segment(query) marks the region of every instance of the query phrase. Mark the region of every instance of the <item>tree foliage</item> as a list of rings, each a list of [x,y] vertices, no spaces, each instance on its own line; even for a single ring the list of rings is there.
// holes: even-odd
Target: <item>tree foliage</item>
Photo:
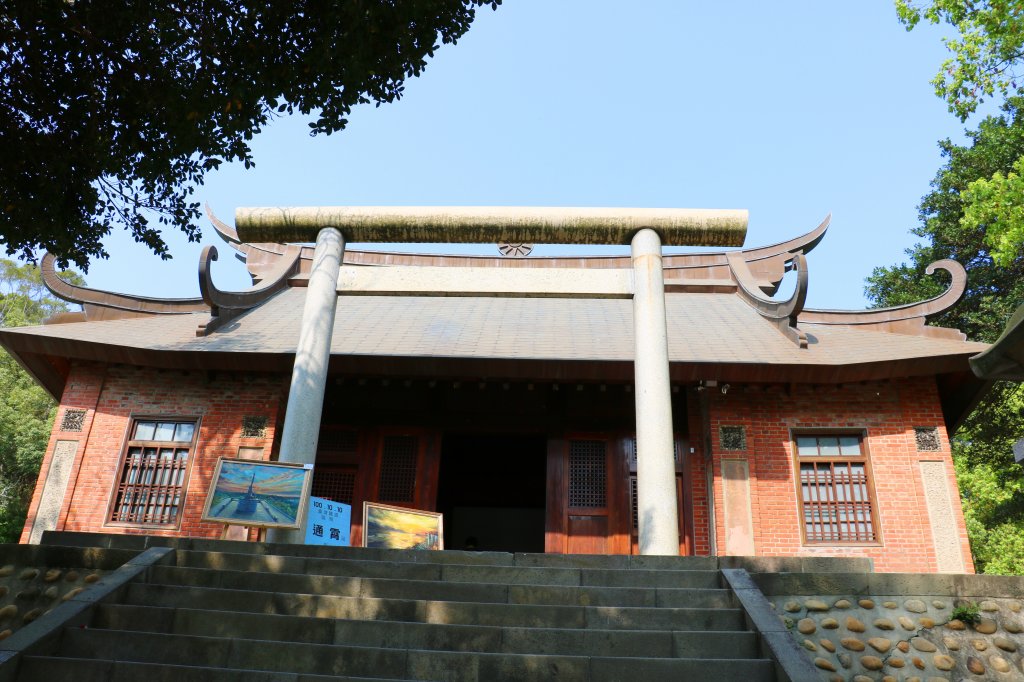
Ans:
[[[864,293],[879,306],[895,305],[936,295],[944,285],[924,275],[924,268],[935,259],[954,258],[968,269],[968,286],[963,302],[934,319],[935,324],[962,329],[973,340],[992,342],[1000,335],[1007,319],[1024,298],[1024,257],[1017,251],[1003,266],[995,263],[984,226],[963,221],[970,204],[964,193],[979,178],[1009,174],[1024,153],[1024,101],[1012,99],[1005,104],[1003,115],[984,118],[976,130],[968,132],[969,143],[958,146],[947,140],[940,143],[945,162],[932,183],[932,190],[923,198],[919,208],[920,223],[913,233],[923,240],[908,251],[909,261],[899,265],[874,269]],[[1024,468],[1014,462],[1011,445],[1024,436],[1024,393],[1019,384],[999,382],[959,429],[952,443],[972,548],[979,571],[1024,573]]]
[[[122,3],[116,7],[89,0],[2,0],[0,7],[0,137],[5,143],[0,159],[0,237],[9,253],[25,256],[42,247],[87,270],[89,258],[106,256],[100,239],[120,225],[156,253],[169,257],[158,227],[148,222],[144,211],[157,216],[158,223],[182,229],[193,241],[198,238],[199,203],[190,198],[206,172],[230,160],[253,164],[249,142],[273,117],[296,112],[314,115],[310,134],[329,134],[342,130],[353,105],[392,102],[402,95],[405,79],[419,75],[440,43],[453,43],[467,31],[480,5],[497,6],[501,0],[444,0],[257,3],[240,0],[210,0],[200,3]]]
[[[1024,6],[1020,2],[1001,0],[934,0],[921,6],[907,0],[896,0],[897,13],[910,31],[923,20],[935,24],[947,24],[956,30],[957,37],[943,40],[952,56],[944,62],[933,82],[937,95],[946,101],[950,111],[965,121],[987,97],[1005,100],[1021,94],[1024,84]],[[961,221],[965,230],[982,234],[997,263],[1009,267],[1024,243],[1024,158],[1020,155],[1010,167],[977,175],[971,183],[963,187],[965,208]]]
[[[947,102],[950,111],[965,121],[987,97],[998,96],[1002,99],[1020,94],[1024,84],[1021,69],[1024,62],[1024,6],[1014,0],[934,0],[920,5],[908,0],[896,0],[897,11],[901,21],[911,30],[923,20],[933,24],[947,24],[956,30],[957,37],[944,39],[944,43],[951,53],[932,82],[936,89],[936,94]]]
[[[0,349],[0,542],[17,542],[24,524],[28,505],[47,444],[56,406],[52,399],[17,363],[8,353]],[[7,327],[41,323],[45,318],[67,309],[66,303],[50,296],[42,283],[37,267],[0,259],[0,326]],[[74,273],[65,272],[60,275],[70,282],[81,283],[81,277]]]

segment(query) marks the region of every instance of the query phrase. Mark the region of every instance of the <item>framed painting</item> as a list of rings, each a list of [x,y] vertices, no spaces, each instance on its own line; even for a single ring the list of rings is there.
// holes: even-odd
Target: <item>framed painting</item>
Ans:
[[[443,546],[443,517],[441,513],[422,511],[370,502],[363,502],[363,546],[373,548],[442,550]]]
[[[312,480],[312,469],[310,465],[225,458],[219,458],[207,496],[202,517],[203,521],[259,527],[299,528],[304,515]]]

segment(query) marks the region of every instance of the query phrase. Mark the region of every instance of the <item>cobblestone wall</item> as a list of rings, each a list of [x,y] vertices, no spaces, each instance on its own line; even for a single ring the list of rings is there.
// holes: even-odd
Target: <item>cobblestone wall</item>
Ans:
[[[971,584],[973,576],[957,576],[959,584],[955,590],[939,584],[937,589],[903,593],[889,589],[890,595],[856,590],[841,594],[768,595],[773,607],[820,671],[822,679],[832,682],[917,682],[1003,680],[1024,680],[1024,579],[1008,577],[995,584],[990,596],[977,595],[984,583]],[[895,585],[926,587],[930,576],[921,575],[877,576]],[[791,584],[799,581],[799,577],[788,579]]]

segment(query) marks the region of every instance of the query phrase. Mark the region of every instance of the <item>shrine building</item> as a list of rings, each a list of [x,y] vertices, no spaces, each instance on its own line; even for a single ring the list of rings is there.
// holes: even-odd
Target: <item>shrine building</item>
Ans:
[[[920,303],[868,311],[815,310],[804,306],[809,278],[806,255],[824,238],[829,222],[783,244],[681,255],[662,254],[662,245],[743,246],[747,212],[668,209],[323,208],[319,209],[239,209],[234,228],[210,215],[215,228],[246,265],[255,284],[245,291],[223,291],[213,283],[217,250],[207,246],[199,265],[201,298],[157,299],[79,287],[58,278],[52,255],[42,259],[43,280],[55,295],[84,307],[35,327],[0,329],[0,342],[60,404],[21,541],[38,542],[45,529],[219,538],[224,527],[200,520],[213,471],[220,457],[312,463],[313,495],[352,504],[352,544],[360,544],[364,500],[443,513],[446,548],[561,553],[870,557],[877,571],[970,573],[973,566],[950,453],[950,436],[988,386],[972,373],[968,359],[988,349],[952,329],[925,326],[925,320],[957,303],[967,285],[965,269],[951,260],[932,264],[952,277],[944,294]],[[433,255],[345,249],[346,242],[501,243],[501,256]],[[630,256],[533,257],[530,243],[631,244]],[[795,282],[787,299],[777,295],[786,272]],[[296,542],[294,533],[279,532],[270,539]]]

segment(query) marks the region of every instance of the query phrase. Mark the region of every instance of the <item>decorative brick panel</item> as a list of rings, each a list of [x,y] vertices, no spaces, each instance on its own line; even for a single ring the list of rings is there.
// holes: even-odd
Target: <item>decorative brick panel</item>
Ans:
[[[747,447],[746,442],[746,429],[742,426],[726,426],[724,425],[719,427],[719,436],[722,449],[732,451],[745,451]]]
[[[242,438],[257,438],[262,439],[266,437],[267,428],[269,419],[265,416],[256,416],[248,415],[242,417]]]
[[[63,413],[59,428],[60,431],[69,432],[81,432],[84,424],[87,411],[84,409],[66,408]]]
[[[936,427],[914,427],[917,450],[923,452],[938,452],[941,448],[941,441]]]

